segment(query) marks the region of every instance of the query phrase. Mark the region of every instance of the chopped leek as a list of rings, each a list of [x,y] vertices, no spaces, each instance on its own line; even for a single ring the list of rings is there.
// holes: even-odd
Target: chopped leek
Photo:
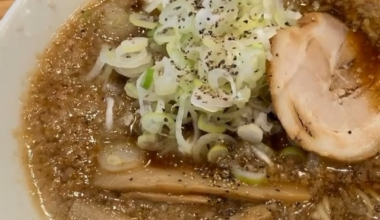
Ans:
[[[232,173],[236,179],[240,180],[240,181],[249,185],[256,185],[261,184],[265,182],[267,178],[266,176],[266,172],[265,170],[263,171],[255,172],[247,171],[240,167],[235,165],[235,166],[232,167]]]
[[[304,150],[299,147],[288,146],[281,151],[280,155],[284,157],[288,157],[289,156],[297,158],[301,160],[305,160],[306,159],[306,155],[304,151]]]
[[[227,145],[232,146],[236,144],[237,142],[235,139],[230,136],[225,134],[215,133],[209,133],[199,137],[194,146],[191,150],[192,150],[192,154],[195,161],[199,162],[203,161],[206,156],[207,156],[208,148],[209,145],[215,145],[213,144],[223,143],[223,145]]]
[[[149,89],[152,84],[153,80],[154,69],[150,68],[148,68],[145,73],[140,85],[143,88],[147,90]]]
[[[216,163],[219,159],[228,155],[228,151],[227,147],[226,147],[222,145],[216,145],[212,147],[208,153],[207,156],[208,161],[212,163]]]
[[[154,35],[154,33],[156,29],[151,29],[153,30],[148,30],[147,32],[147,36],[148,38],[152,38]]]
[[[198,121],[197,125],[200,130],[210,133],[223,133],[227,130],[225,125],[218,125],[209,121],[206,115],[207,114],[201,114],[198,120]]]
[[[133,98],[138,99],[138,94],[137,89],[135,85],[136,84],[130,83],[132,82],[127,82],[124,88],[124,89],[129,97]]]
[[[171,116],[170,114],[159,112],[152,112],[145,115],[144,116],[141,120],[141,125],[145,131],[146,131],[152,134],[164,134],[163,131],[164,126],[166,126],[170,129],[169,134],[173,135],[174,134],[174,130],[175,122]]]
[[[136,13],[132,13],[129,18],[130,22],[134,25],[138,27],[142,27],[148,29],[153,29],[157,27],[158,23],[154,22],[154,19],[150,16],[144,14]]]
[[[99,57],[100,62],[112,66],[117,72],[134,80],[125,86],[126,94],[139,100],[142,129],[145,133],[149,133],[149,139],[165,136],[176,139],[179,151],[198,160],[204,159],[206,155],[205,142],[219,143],[214,137],[229,139],[234,138],[221,136],[226,130],[237,131],[242,125],[253,124],[258,130],[253,143],[259,143],[264,135],[272,131],[272,123],[267,121],[267,113],[253,108],[248,104],[264,96],[267,89],[265,77],[267,60],[272,58],[270,39],[282,28],[286,28],[287,24],[294,25],[302,14],[284,8],[282,0],[228,1],[202,1],[200,8],[196,0],[148,0],[143,8],[146,13],[156,11],[160,13],[157,21],[148,15],[140,13],[132,13],[129,18],[132,24],[148,29],[146,38],[140,37],[125,40],[116,48],[104,46]],[[167,56],[155,61],[148,46],[152,42]],[[185,124],[192,124],[194,140],[186,140],[182,131]],[[257,154],[264,157],[269,164],[273,163],[258,149]],[[208,133],[212,136],[200,136],[200,130]],[[145,147],[147,135],[140,141]]]

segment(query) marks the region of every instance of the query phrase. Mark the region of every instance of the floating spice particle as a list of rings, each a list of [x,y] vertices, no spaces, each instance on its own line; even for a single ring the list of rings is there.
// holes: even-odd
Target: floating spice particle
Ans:
[[[380,204],[375,204],[374,209],[376,212],[380,212]]]

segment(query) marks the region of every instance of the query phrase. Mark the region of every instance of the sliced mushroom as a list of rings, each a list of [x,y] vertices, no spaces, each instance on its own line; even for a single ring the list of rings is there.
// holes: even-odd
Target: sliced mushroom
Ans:
[[[72,220],[131,220],[131,218],[120,213],[117,213],[113,211],[106,211],[106,208],[100,205],[90,201],[82,199],[77,199],[73,204],[69,212],[69,219]]]
[[[189,203],[196,204],[194,203],[201,204],[206,204],[209,202],[209,198],[207,196],[195,195],[171,195],[159,193],[154,193],[134,192],[130,192],[123,195],[126,197],[132,199],[140,199],[158,202],[177,203],[183,204],[185,203]]]
[[[305,188],[294,186],[288,186],[284,185],[278,186],[245,186],[225,187],[225,182],[217,182],[204,178],[200,175],[186,170],[177,170],[153,168],[147,168],[123,174],[104,174],[96,176],[94,180],[94,185],[101,188],[106,189],[126,191],[132,191],[156,193],[167,193],[184,195],[187,194],[202,194],[219,196],[227,198],[251,201],[264,200],[270,200],[272,199],[291,202],[308,200],[311,196]]]
[[[246,209],[244,212],[236,214],[230,218],[232,219],[230,220],[273,220],[273,217],[270,211],[263,205],[259,205]]]
[[[364,44],[362,35],[352,32],[341,22],[328,14],[318,13],[305,14],[299,22],[299,26],[280,30],[273,39],[272,46],[272,52],[274,56],[269,73],[270,89],[275,111],[282,124],[290,138],[307,150],[315,152],[323,156],[344,161],[359,161],[370,157],[380,151],[380,123],[379,102],[375,103],[380,84],[371,78],[371,74],[378,74],[380,65],[376,65],[377,55],[374,57],[372,45]]]

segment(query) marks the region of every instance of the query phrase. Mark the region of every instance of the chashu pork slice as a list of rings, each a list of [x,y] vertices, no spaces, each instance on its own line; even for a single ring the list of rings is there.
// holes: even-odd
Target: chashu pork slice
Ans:
[[[298,26],[280,30],[272,40],[272,50],[273,58],[268,75],[274,110],[290,138],[307,150],[315,152],[319,155],[343,161],[359,161],[370,157],[380,151],[380,113],[378,107],[380,103],[378,99],[380,92],[380,83],[376,82],[380,67],[376,65],[379,61],[373,47],[365,43],[365,39],[358,33],[350,31],[342,22],[327,14],[319,13],[310,13],[305,15],[299,21]]]

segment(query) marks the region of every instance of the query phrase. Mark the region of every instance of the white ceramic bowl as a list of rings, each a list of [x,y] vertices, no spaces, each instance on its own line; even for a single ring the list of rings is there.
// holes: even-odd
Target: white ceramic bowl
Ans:
[[[2,107],[0,110],[0,167],[0,220],[34,220],[43,219],[39,211],[32,202],[29,189],[25,179],[25,170],[21,165],[19,147],[11,132],[18,126],[20,115],[20,103],[19,98],[27,84],[27,74],[31,72],[36,64],[37,54],[42,52],[49,43],[54,33],[77,8],[84,4],[85,0],[17,0],[0,23],[0,103]]]

